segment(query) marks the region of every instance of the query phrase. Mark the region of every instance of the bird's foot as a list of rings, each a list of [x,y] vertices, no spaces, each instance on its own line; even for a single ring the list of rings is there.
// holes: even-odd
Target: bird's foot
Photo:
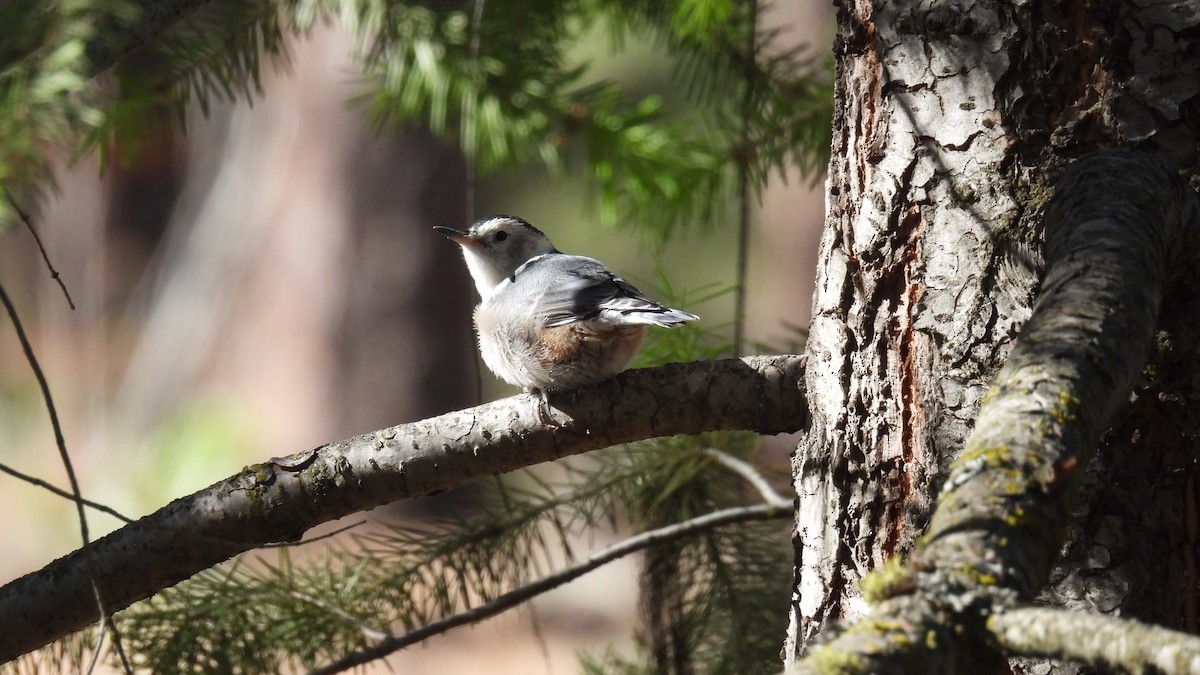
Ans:
[[[539,422],[545,426],[556,429],[561,429],[562,425],[558,421],[554,419],[552,410],[546,390],[535,388],[528,388],[527,393],[537,398],[537,412]]]

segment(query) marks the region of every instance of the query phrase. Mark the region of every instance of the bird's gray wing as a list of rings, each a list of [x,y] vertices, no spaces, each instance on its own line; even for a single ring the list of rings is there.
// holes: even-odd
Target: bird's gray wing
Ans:
[[[594,259],[577,256],[560,255],[542,262],[538,281],[543,290],[537,303],[537,312],[550,327],[599,318],[612,324],[654,324],[670,328],[699,317],[692,314],[664,306],[647,296],[627,281],[614,274]]]

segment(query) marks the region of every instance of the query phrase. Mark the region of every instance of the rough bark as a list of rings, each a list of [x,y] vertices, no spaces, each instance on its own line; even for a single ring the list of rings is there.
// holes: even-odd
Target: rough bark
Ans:
[[[1107,433],[1068,528],[1073,534],[1041,600],[1065,608],[1127,616],[1193,632],[1199,630],[1196,555],[1200,548],[1196,527],[1196,449],[1200,431],[1200,326],[1197,317],[1196,250],[1174,262],[1174,273],[1189,272],[1194,277],[1167,292],[1151,361],[1130,402]],[[1136,145],[1195,177],[1200,135],[1200,53],[1194,48],[1200,38],[1200,7],[1193,2],[1136,2],[1107,2],[1094,12],[1063,17],[1031,15],[1032,42],[1043,33],[1068,28],[1067,40],[1076,45],[1059,56],[1077,68],[1078,110],[1068,106],[1063,113],[1070,125],[1050,136],[1051,143],[1074,139],[1076,149],[1094,142]],[[1016,672],[1069,674],[1095,671],[1069,664],[1017,664]]]
[[[1030,281],[1016,276],[1000,252],[1011,245],[1002,229],[1019,215],[1018,199],[1000,178],[1010,142],[999,120],[994,92],[1007,62],[1002,45],[1012,34],[995,11],[976,4],[976,32],[960,37],[943,28],[939,36],[907,3],[880,3],[877,12],[865,3],[846,3],[840,10],[835,55],[839,62],[826,229],[821,248],[808,353],[813,366],[807,374],[813,427],[793,461],[799,499],[796,546],[797,588],[787,651],[793,653],[814,636],[826,619],[851,615],[858,579],[893,553],[907,549],[925,524],[944,449],[959,448],[994,367],[1026,313]]]
[[[297,539],[315,525],[385,503],[433,494],[477,479],[585,451],[651,437],[726,429],[779,433],[801,430],[807,419],[801,382],[804,359],[794,355],[679,364],[627,372],[597,387],[551,396],[553,425],[539,417],[537,398],[519,396],[409,424],[404,424],[255,465],[200,492],[175,501],[156,512],[97,541],[92,546],[106,608],[113,612],[235,555],[266,543]],[[96,620],[97,612],[83,553],[78,551],[0,589],[0,662],[6,662]]]
[[[924,525],[948,463],[960,452],[991,377],[1006,358],[1014,336],[1028,315],[1040,263],[1040,218],[1054,178],[1067,161],[1095,148],[1134,144],[1179,167],[1196,162],[1198,56],[1193,48],[1200,12],[1188,2],[1011,3],[954,1],[935,3],[844,0],[838,17],[836,105],[826,227],[820,256],[809,351],[808,385],[813,428],[792,462],[798,496],[795,597],[785,656],[795,657],[829,619],[857,615],[862,609],[857,581],[889,555],[909,549]],[[1087,503],[1105,503],[1100,513],[1078,509],[1072,527],[1081,533],[1048,596],[1081,606],[1177,616],[1181,593],[1146,583],[1169,576],[1178,590],[1187,575],[1167,572],[1171,561],[1194,560],[1195,543],[1180,515],[1192,474],[1168,470],[1189,453],[1177,450],[1143,461],[1144,453],[1119,453],[1117,480],[1088,477]],[[1148,434],[1178,449],[1200,425],[1176,409],[1196,400],[1192,375],[1178,376],[1165,404],[1152,392],[1141,399],[1146,410],[1123,436],[1145,446]],[[1178,497],[1130,497],[1140,486],[1165,483]],[[1172,332],[1171,348],[1195,344],[1188,330]],[[1176,358],[1181,373],[1197,373],[1197,362]]]
[[[840,635],[815,649],[797,672],[901,673],[923,664],[941,673],[1007,672],[1001,657],[984,629],[987,617],[1033,598],[1047,581],[1050,567],[1064,539],[1081,468],[1087,466],[1114,411],[1124,403],[1150,349],[1162,299],[1182,241],[1200,232],[1200,201],[1182,180],[1149,156],[1124,150],[1090,155],[1069,169],[1047,209],[1047,273],[1034,312],[985,400],[963,453],[952,463],[928,531],[919,541],[903,572],[889,571],[887,586],[875,589],[871,612]],[[1071,655],[1097,664],[1107,662],[1101,654],[1085,654],[1077,643]],[[1130,625],[1125,640],[1140,633]],[[1070,625],[1069,614],[1061,613],[1061,623]],[[1034,653],[1047,652],[1044,641]]]

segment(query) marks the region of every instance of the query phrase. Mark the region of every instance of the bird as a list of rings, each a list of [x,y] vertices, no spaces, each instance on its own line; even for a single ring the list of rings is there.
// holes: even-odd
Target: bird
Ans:
[[[522,218],[508,215],[495,215],[478,220],[465,231],[439,226],[433,229],[459,245],[481,300],[473,315],[483,362],[500,378],[532,394],[540,394],[544,404],[546,393],[583,387],[603,381],[626,369],[640,347],[648,326],[674,328],[699,319],[697,315],[656,302],[594,258],[561,253],[544,233]]]

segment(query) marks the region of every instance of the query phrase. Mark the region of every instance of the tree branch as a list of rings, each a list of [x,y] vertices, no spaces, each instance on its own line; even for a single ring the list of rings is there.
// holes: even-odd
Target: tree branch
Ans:
[[[965,448],[951,467],[928,530],[903,570],[878,573],[895,576],[865,618],[813,652],[798,667],[799,672],[904,672],[903,667],[921,667],[926,672],[989,672],[982,664],[1003,664],[988,642],[983,617],[1037,594],[1062,543],[1077,471],[1087,464],[1112,413],[1127,397],[1148,353],[1174,252],[1197,225],[1197,197],[1178,176],[1147,155],[1121,150],[1095,153],[1077,161],[1063,175],[1045,212],[1047,270],[1035,309],[985,400]]]
[[[550,396],[557,427],[539,421],[537,398],[521,395],[422,421],[388,428],[253,466],[124,527],[91,545],[107,607],[117,610],[244,551],[269,542],[295,540],[312,526],[386,503],[433,494],[478,479],[589,450],[659,436],[719,430],[748,430],[771,434],[801,430],[808,423],[802,384],[805,358],[797,356],[773,356],[679,364],[626,372],[596,387]],[[0,589],[0,662],[8,661],[88,624],[96,618],[96,607],[85,599],[90,585],[82,554],[77,551]]]
[[[1200,637],[1142,623],[1128,619],[1049,608],[1018,608],[999,613],[988,620],[987,626],[993,636],[1011,655],[1059,658],[1130,673],[1153,671],[1165,675],[1183,675],[1200,672]]]

